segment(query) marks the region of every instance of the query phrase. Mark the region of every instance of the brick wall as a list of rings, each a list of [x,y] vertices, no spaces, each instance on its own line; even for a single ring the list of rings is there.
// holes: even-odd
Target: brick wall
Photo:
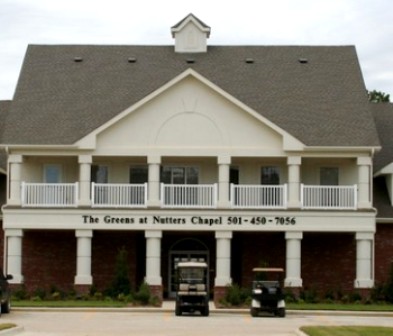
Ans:
[[[381,284],[387,281],[393,260],[393,223],[391,224],[377,224],[377,231],[375,237],[375,278],[376,284]]]

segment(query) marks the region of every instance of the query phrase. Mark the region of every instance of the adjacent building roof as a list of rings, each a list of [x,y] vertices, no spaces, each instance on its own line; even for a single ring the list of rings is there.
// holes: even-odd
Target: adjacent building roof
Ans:
[[[72,144],[185,71],[191,68],[301,141],[308,146],[378,146],[379,142],[372,116],[368,108],[367,95],[355,49],[350,46],[209,46],[206,53],[190,54],[175,53],[173,46],[113,46],[91,45],[30,45],[27,51],[5,129],[0,142],[4,144]]]
[[[10,108],[11,102],[11,101],[6,100],[8,101],[0,101],[0,135],[2,134],[5,128],[5,120]],[[7,162],[6,152],[2,149],[0,149],[0,174],[6,172]]]
[[[377,152],[374,158],[374,172],[377,172],[386,166],[393,162],[393,103],[370,103],[370,107],[374,117],[376,125],[382,148],[381,151]]]

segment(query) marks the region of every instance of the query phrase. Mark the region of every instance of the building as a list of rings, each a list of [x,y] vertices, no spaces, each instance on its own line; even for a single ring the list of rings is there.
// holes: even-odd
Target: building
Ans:
[[[27,51],[14,97],[6,110],[0,144],[7,154],[7,199],[2,211],[5,249],[4,266],[16,285],[23,283],[29,289],[50,286],[83,291],[94,285],[102,289],[111,282],[117,251],[124,246],[128,253],[131,280],[135,287],[145,280],[158,297],[169,298],[173,296],[176,263],[183,259],[203,260],[209,263],[210,284],[215,300],[220,300],[229,284],[250,285],[252,267],[265,265],[285,267],[285,285],[295,291],[312,287],[320,290],[369,291],[378,279],[387,279],[387,260],[378,270],[376,242],[386,236],[375,233],[380,226],[392,235],[390,226],[377,220],[377,212],[373,205],[373,157],[381,147],[355,48],[351,46],[209,46],[210,27],[191,14],[170,29],[176,43],[168,46],[30,45]]]

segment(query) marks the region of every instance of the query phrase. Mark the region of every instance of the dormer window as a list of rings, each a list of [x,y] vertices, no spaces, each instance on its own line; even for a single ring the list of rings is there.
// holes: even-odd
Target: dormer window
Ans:
[[[210,27],[205,24],[200,20],[193,15],[194,14],[190,14],[182,20],[171,28],[172,35],[175,39],[175,52],[182,53],[198,53],[207,51],[207,43],[206,41],[210,34]]]

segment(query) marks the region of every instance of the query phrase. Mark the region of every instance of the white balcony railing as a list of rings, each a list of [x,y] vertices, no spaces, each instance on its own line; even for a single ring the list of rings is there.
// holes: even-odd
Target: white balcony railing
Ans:
[[[273,209],[285,209],[287,205],[287,185],[237,185],[231,184],[231,192],[230,196],[232,208]]]
[[[349,186],[337,186],[305,185],[301,184],[301,202],[303,210],[304,209],[356,209],[357,205],[357,185]]]
[[[161,202],[163,208],[216,208],[217,204],[217,184],[207,185],[200,185],[202,184],[195,185],[173,184],[165,184],[161,183]]]
[[[23,207],[76,207],[78,200],[78,183],[28,183],[22,182],[21,189],[21,201]]]
[[[92,206],[95,207],[127,207],[125,208],[146,207],[147,205],[147,183],[143,184],[99,184],[94,182],[91,184]]]

